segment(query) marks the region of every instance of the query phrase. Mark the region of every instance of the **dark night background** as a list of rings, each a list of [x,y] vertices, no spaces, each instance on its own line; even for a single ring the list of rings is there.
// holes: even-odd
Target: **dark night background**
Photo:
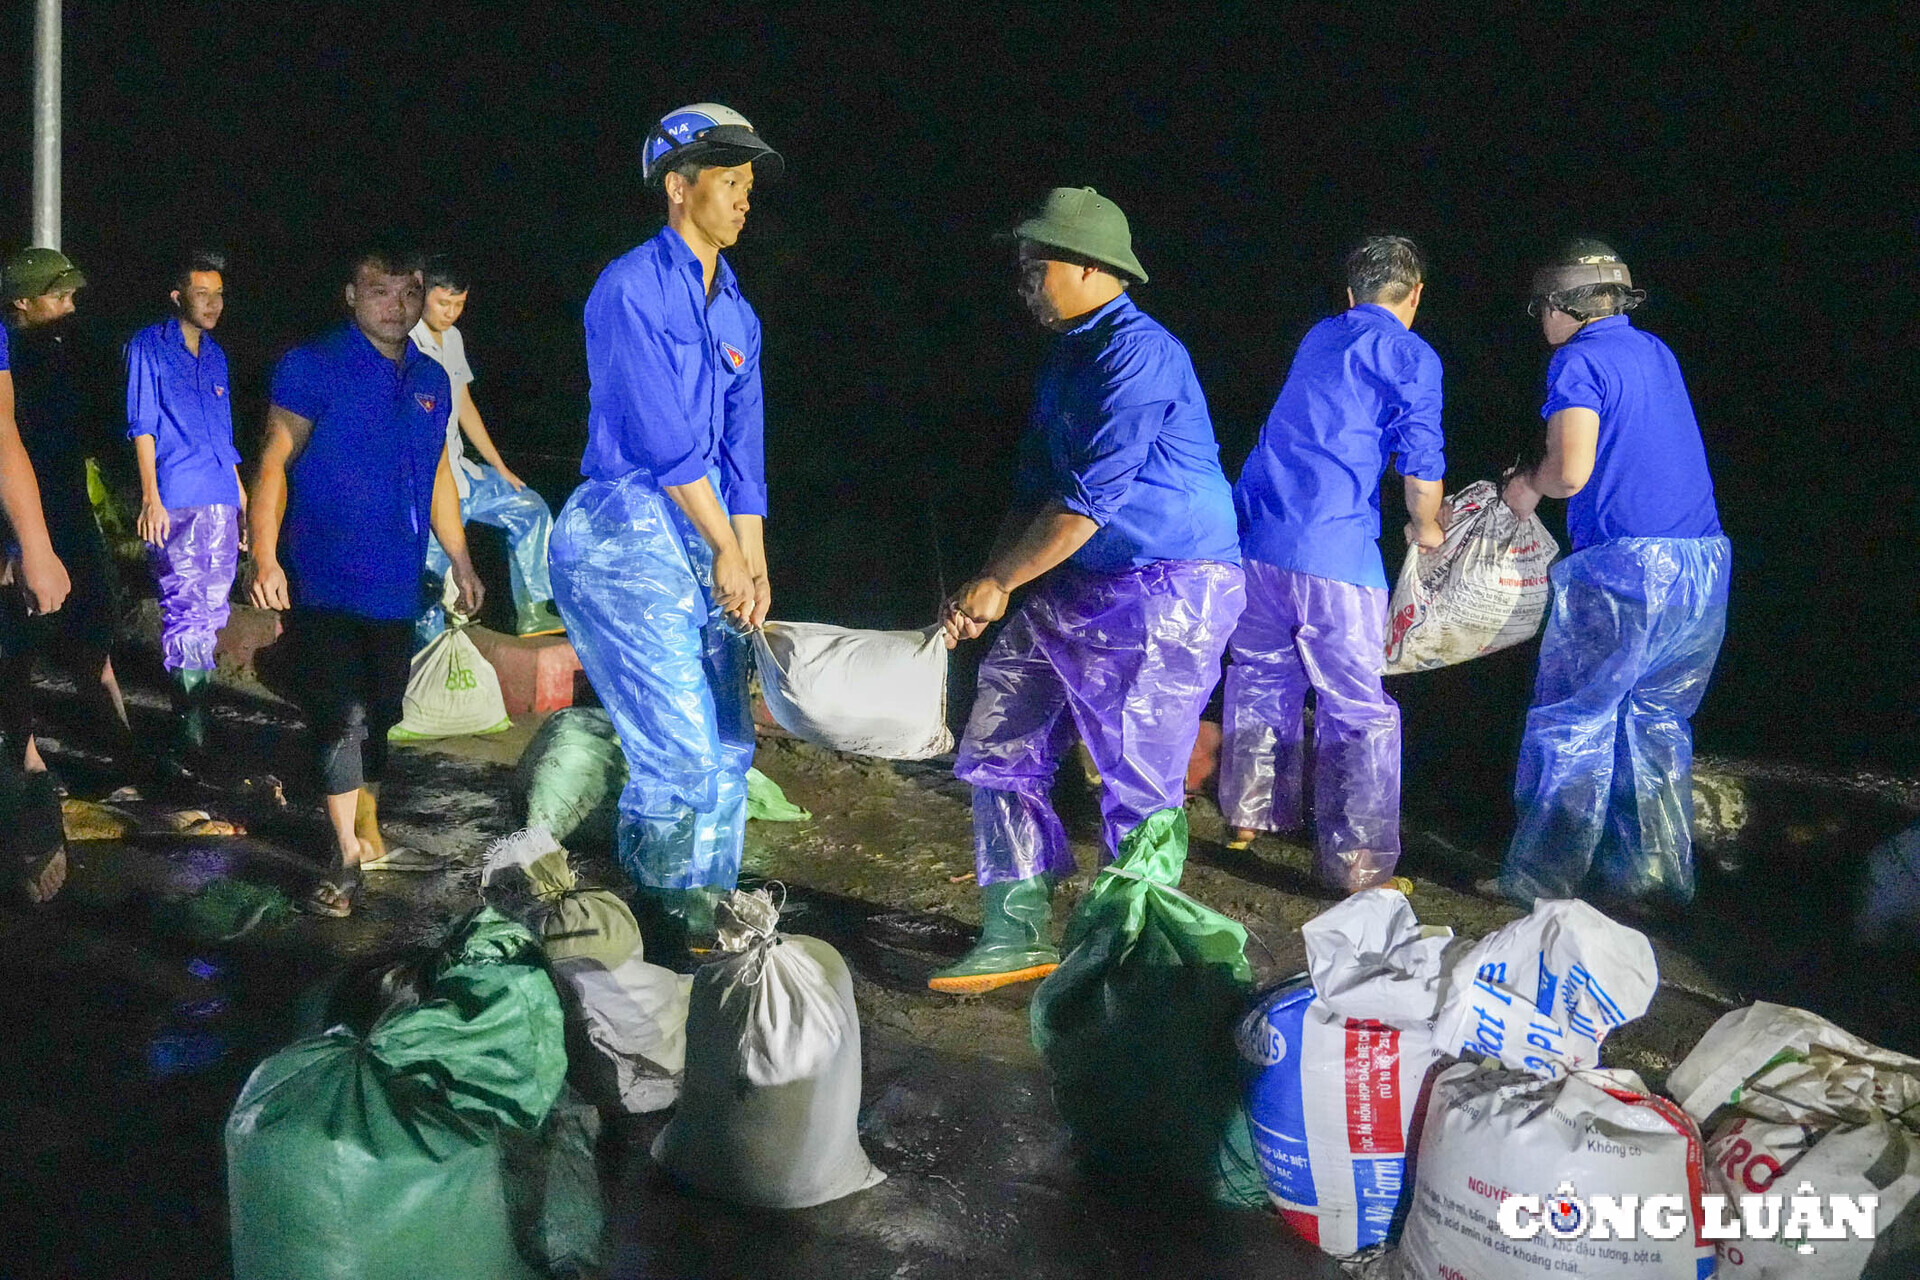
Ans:
[[[763,190],[733,261],[764,322],[776,614],[863,626],[929,622],[939,582],[971,570],[988,541],[1044,342],[1013,300],[1008,259],[988,238],[1050,184],[1093,184],[1123,205],[1152,280],[1135,297],[1189,346],[1211,401],[1230,477],[1257,434],[1300,335],[1337,304],[1340,255],[1357,232],[1392,228],[1420,240],[1434,267],[1419,326],[1447,365],[1450,489],[1493,472],[1536,441],[1545,347],[1522,309],[1534,255],[1570,231],[1597,233],[1623,252],[1652,299],[1634,318],[1677,351],[1705,433],[1736,568],[1729,642],[1697,726],[1700,749],[1871,769],[1915,769],[1915,343],[1912,83],[1914,32],[1892,6],[1793,18],[1481,5],[1471,20],[1432,20],[1406,8],[1193,6],[1092,16],[1044,6],[939,21],[940,6],[803,7],[771,20],[719,6],[107,4],[68,0],[64,246],[93,281],[80,303],[103,345],[160,315],[168,263],[189,242],[225,245],[233,259],[220,338],[233,359],[241,448],[253,454],[271,360],[336,317],[339,252],[361,235],[393,226],[465,257],[477,281],[462,327],[479,376],[475,395],[506,455],[559,506],[574,480],[586,415],[580,308],[599,268],[659,226],[657,199],[640,187],[636,147],[655,117],[689,100],[719,100],[740,109],[789,158],[788,180]],[[1501,788],[1533,665],[1533,647],[1397,685],[1416,742],[1442,728],[1486,745],[1479,784]],[[9,209],[0,242],[18,246],[28,205],[26,76],[0,163]],[[4,29],[24,70],[30,6],[13,5]],[[1389,547],[1399,528],[1396,482],[1387,486]]]

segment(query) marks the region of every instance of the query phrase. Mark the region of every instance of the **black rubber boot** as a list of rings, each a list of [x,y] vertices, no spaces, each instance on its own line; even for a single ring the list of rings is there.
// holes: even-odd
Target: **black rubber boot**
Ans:
[[[710,948],[714,937],[714,908],[722,891],[708,886],[668,889],[641,886],[636,891],[631,905],[642,935],[644,960],[680,972],[690,972],[695,963],[693,948]]]

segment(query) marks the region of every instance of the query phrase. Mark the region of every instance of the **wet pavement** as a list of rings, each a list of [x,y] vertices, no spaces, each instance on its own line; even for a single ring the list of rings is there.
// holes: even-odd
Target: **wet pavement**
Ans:
[[[516,827],[511,768],[535,723],[523,717],[508,734],[398,750],[383,805],[391,836],[456,859],[444,874],[371,876],[360,910],[345,922],[282,915],[311,879],[326,841],[315,798],[298,787],[304,750],[291,711],[252,685],[223,684],[215,711],[220,759],[288,779],[292,803],[284,813],[258,802],[198,803],[249,824],[248,837],[75,843],[68,887],[50,907],[0,906],[0,940],[14,973],[1,987],[1,1120],[16,1176],[0,1210],[0,1276],[197,1277],[227,1274],[221,1123],[249,1070],[291,1036],[303,991],[344,961],[426,942],[477,901],[478,858],[487,841]],[[608,1126],[600,1155],[609,1211],[608,1275],[624,1277],[829,1277],[1334,1276],[1338,1269],[1266,1216],[1098,1193],[1078,1179],[1027,1026],[1028,986],[961,1001],[926,991],[926,974],[966,948],[977,921],[964,790],[936,764],[895,766],[843,758],[789,741],[765,741],[759,763],[814,820],[750,827],[747,875],[784,883],[794,908],[785,927],[832,941],[854,970],[866,1053],[862,1139],[888,1181],[837,1203],[791,1214],[748,1211],[681,1195],[663,1182],[645,1152],[664,1116],[624,1118]],[[1776,766],[1708,760],[1709,769],[1741,786],[1747,872],[1735,882],[1708,878],[1691,912],[1651,926],[1664,980],[1651,1012],[1608,1040],[1607,1063],[1635,1068],[1655,1087],[1715,1017],[1738,1001],[1764,997],[1809,1006],[1888,1046],[1920,1051],[1920,986],[1913,960],[1856,950],[1845,929],[1866,849],[1913,818],[1920,792],[1897,779],[1828,776]],[[1249,956],[1262,983],[1304,967],[1297,926],[1332,901],[1311,884],[1305,847],[1271,838],[1238,855],[1221,847],[1218,812],[1196,800],[1193,853],[1184,889],[1249,926]],[[1427,788],[1442,804],[1409,804],[1406,871],[1421,919],[1477,936],[1518,913],[1471,895],[1472,880],[1491,871],[1498,804],[1470,804],[1462,789]],[[100,794],[118,779],[65,735],[71,687],[50,687],[51,757],[79,795]],[[1068,775],[1059,790],[1084,868],[1058,902],[1062,920],[1091,874],[1096,815],[1083,783]],[[241,938],[209,937],[208,893],[237,882],[267,908]],[[157,728],[162,701],[149,691],[134,698],[142,728]],[[587,878],[620,883],[605,854],[582,853]]]

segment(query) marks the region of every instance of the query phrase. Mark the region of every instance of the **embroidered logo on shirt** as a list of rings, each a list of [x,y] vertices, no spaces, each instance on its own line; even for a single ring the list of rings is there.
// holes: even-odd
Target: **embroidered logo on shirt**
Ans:
[[[437,397],[421,393],[415,393],[414,398],[426,412],[430,413],[434,411]]]
[[[226,393],[226,388],[220,384],[214,384],[212,388],[213,394],[217,397],[223,397]]]
[[[735,370],[740,369],[743,365],[746,357],[741,350],[729,343],[721,342],[721,349]]]

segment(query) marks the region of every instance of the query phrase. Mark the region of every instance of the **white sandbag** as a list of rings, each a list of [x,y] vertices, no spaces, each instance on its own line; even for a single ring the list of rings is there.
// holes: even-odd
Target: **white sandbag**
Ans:
[[[762,695],[776,722],[798,737],[835,750],[899,760],[923,759],[950,751],[954,741],[946,720],[948,652],[939,626],[919,631],[869,631],[803,623],[768,622],[753,636]]]
[[[1311,982],[1296,979],[1263,996],[1239,1027],[1235,1041],[1248,1068],[1246,1102],[1255,1153],[1270,1199],[1295,1233],[1334,1257],[1348,1257],[1388,1239],[1405,1197],[1408,1145],[1425,1077],[1436,1059],[1430,1032],[1450,929],[1422,929],[1402,893],[1379,887],[1352,896],[1303,925]]]
[[[716,912],[721,947],[734,953],[702,967],[693,979],[687,1023],[686,1069],[678,1108],[651,1148],[656,1159],[676,1183],[736,1204],[768,1208],[802,1208],[827,1202],[875,1184],[886,1176],[872,1166],[859,1142],[857,1127],[861,1085],[860,1035],[850,976],[838,952],[819,939],[777,932],[777,908],[765,890],[725,894]]]
[[[1700,1135],[1691,1119],[1673,1104],[1648,1094],[1639,1078],[1630,1071],[1582,1071],[1553,1080],[1485,1065],[1460,1063],[1435,1076],[1421,1134],[1413,1194],[1400,1246],[1369,1274],[1404,1280],[1539,1280],[1547,1276],[1587,1280],[1698,1280],[1713,1273],[1714,1248],[1700,1233],[1702,1174]],[[1499,1224],[1500,1206],[1509,1196],[1564,1197],[1581,1205],[1578,1212],[1561,1216],[1558,1224],[1578,1223],[1578,1232],[1559,1239],[1541,1219],[1527,1219],[1537,1232],[1529,1239],[1510,1239]],[[1636,1199],[1630,1239],[1602,1239],[1592,1208],[1595,1196]],[[1661,1240],[1646,1229],[1649,1221],[1676,1234]]]
[[[1441,1052],[1457,1055],[1468,1049],[1548,1079],[1598,1064],[1600,1044],[1611,1030],[1644,1014],[1658,986],[1658,965],[1651,945],[1642,933],[1614,921],[1584,901],[1538,899],[1530,914],[1493,932],[1452,961],[1433,1035]]]
[[[1821,1199],[1838,1195],[1874,1198],[1875,1238],[1819,1239],[1804,1253],[1800,1241],[1781,1234],[1755,1238],[1752,1232],[1720,1243],[1721,1274],[1749,1280],[1856,1280],[1883,1249],[1911,1242],[1920,1221],[1915,1200],[1920,1180],[1920,1059],[1880,1048],[1803,1009],[1761,1003],[1723,1015],[1669,1078],[1669,1088],[1695,1118],[1721,1117],[1706,1148],[1710,1188],[1731,1198],[1771,1195],[1785,1203],[1804,1186]]]
[[[460,627],[449,627],[412,657],[401,722],[388,732],[390,740],[415,740],[499,732],[511,727],[496,671]]]
[[[686,1024],[692,978],[646,962],[637,954],[610,971],[587,958],[553,965],[575,998],[591,1056],[575,1062],[588,1082],[591,1100],[635,1114],[663,1110],[679,1097],[686,1052]]]
[[[1452,665],[1523,642],[1538,633],[1550,601],[1549,569],[1559,552],[1558,545],[1536,514],[1522,520],[1506,506],[1493,483],[1479,480],[1449,499],[1451,518],[1442,547],[1425,555],[1410,546],[1391,598],[1385,671],[1393,675]]]

